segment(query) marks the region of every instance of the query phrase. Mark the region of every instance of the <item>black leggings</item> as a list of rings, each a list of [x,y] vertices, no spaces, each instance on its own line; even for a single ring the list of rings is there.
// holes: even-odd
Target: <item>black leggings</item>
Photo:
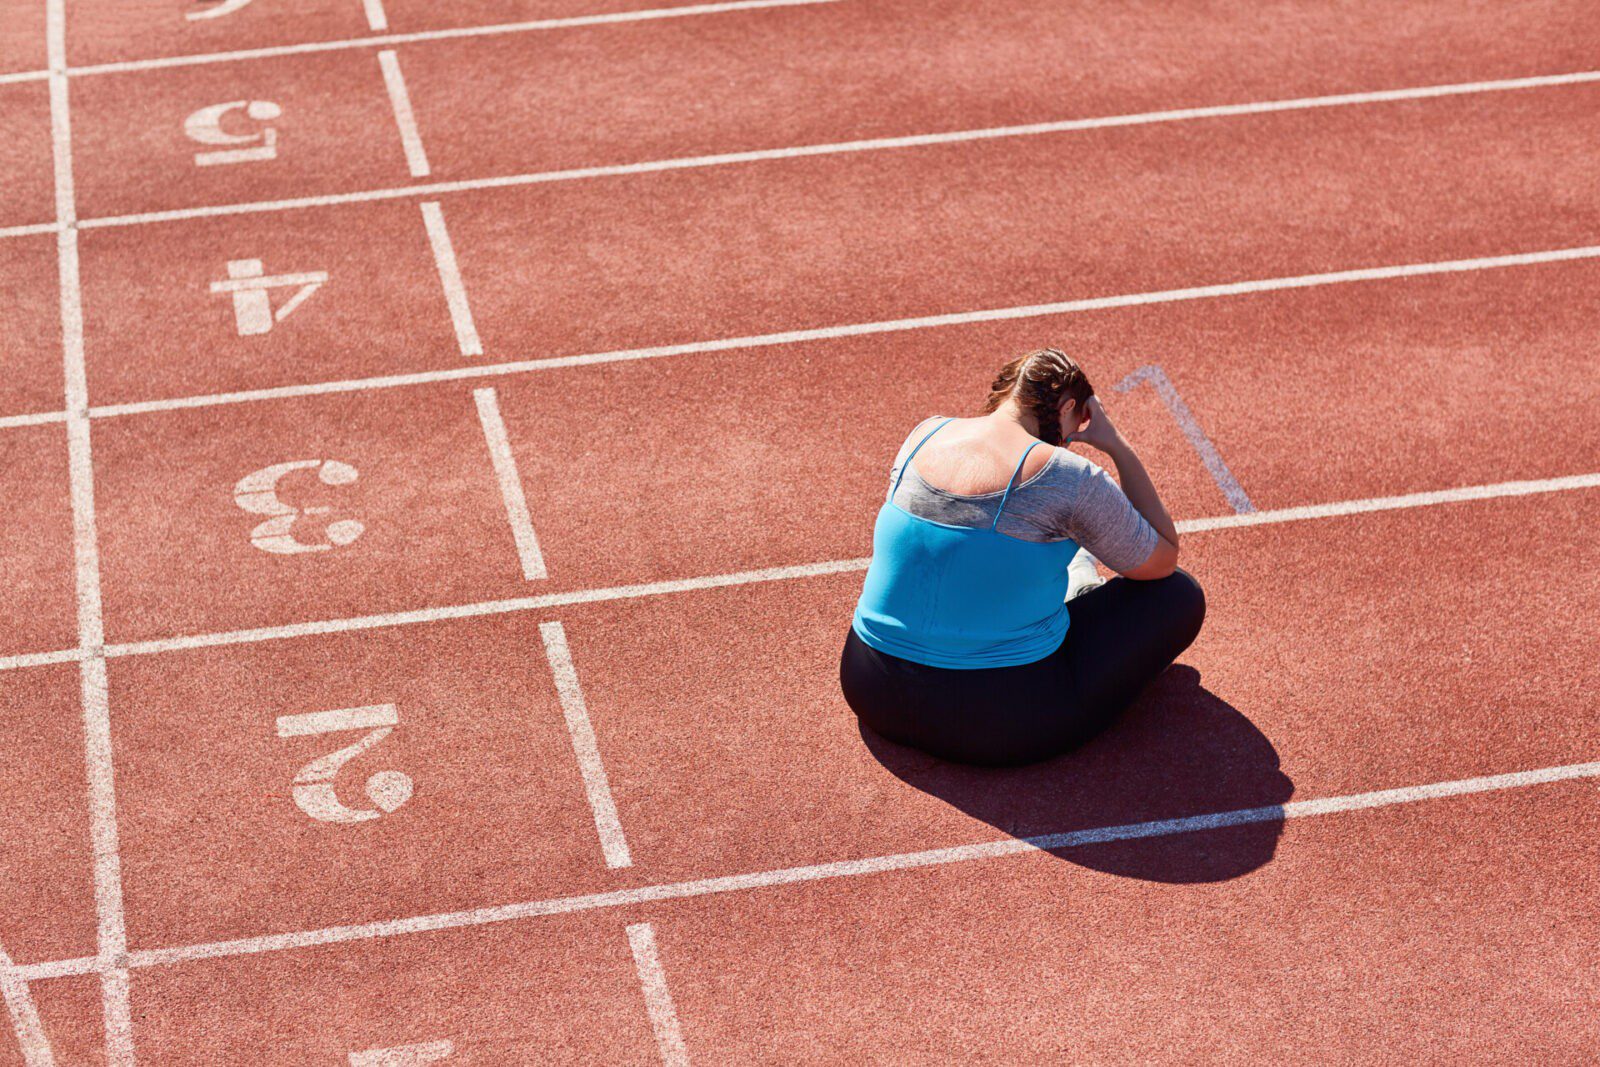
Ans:
[[[1062,647],[1041,660],[1018,666],[962,670],[923,665],[874,650],[849,631],[841,659],[840,674],[844,696],[863,724],[883,737],[956,762],[989,765],[1017,765],[1046,759],[1071,749],[1100,731],[1193,642],[1205,616],[1205,598],[1199,584],[1181,569],[1169,577],[1149,582],[1117,578],[1070,601],[1070,627]]]

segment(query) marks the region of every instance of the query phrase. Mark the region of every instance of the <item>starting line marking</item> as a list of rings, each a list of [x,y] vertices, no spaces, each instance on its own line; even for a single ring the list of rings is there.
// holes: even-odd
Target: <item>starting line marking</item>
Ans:
[[[4,947],[0,945],[0,998],[5,1002],[25,1067],[54,1067],[54,1057],[26,979],[21,977]]]
[[[428,201],[420,204],[422,216],[458,343],[458,348],[463,356],[482,356],[483,348],[473,318],[457,260],[440,205],[437,201]]]
[[[153,654],[245,643],[339,633],[629,599],[866,570],[869,558],[854,558],[784,566],[674,580],[591,589],[244,630],[210,633],[109,645],[103,650],[106,657]],[[1600,488],[1600,472],[1537,480],[1515,481],[1184,520],[1176,523],[1179,534],[1336,517],[1481,500]],[[80,660],[84,655],[79,649],[15,655],[0,658],[0,671]]]
[[[383,50],[378,53],[378,59],[400,137],[409,172],[414,177],[427,177],[431,172],[397,56],[393,50]]]
[[[388,22],[383,0],[362,0],[364,11],[370,30],[374,32],[380,32],[388,29]]]
[[[223,405],[469,380],[572,367],[750,349],[834,339],[1113,309],[1117,308],[1365,282],[1585,260],[1600,258],[1600,245],[1418,263],[1233,282],[1048,303],[812,328],[679,344],[440,369],[391,375],[97,406],[89,410],[91,418],[115,417]],[[0,417],[0,429],[61,420],[59,412]]]
[[[129,958],[130,967],[141,968],[476,926],[642,904],[1000,858],[1031,853],[1361,811],[1406,804],[1600,777],[1600,762],[1590,762],[1366,792],[1169,819],[808,865],[476,909],[133,952]],[[29,981],[91,973],[99,967],[95,958],[87,957],[17,967],[17,973]]]
[[[480,388],[473,391],[475,404],[514,539],[525,580],[541,580],[549,577],[533,526],[520,475],[499,406],[494,388]]]
[[[83,723],[93,879],[106,1058],[110,1067],[132,1067],[134,1062],[125,919],[118,832],[108,686],[105,657],[100,562],[97,533],[78,242],[67,65],[65,0],[46,0],[46,43],[50,73],[48,85],[57,232],[59,303],[62,338],[65,413],[73,535],[81,713]]]
[[[607,868],[630,868],[632,861],[598,748],[598,744],[579,683],[562,622],[548,622],[540,625],[540,632],[588,799],[599,836]]]
[[[661,1059],[665,1067],[688,1067],[689,1061],[677,1013],[668,988],[665,972],[660,960],[654,930],[649,922],[629,925],[626,930]]]
[[[908,148],[1163,123],[1544,88],[1600,82],[1600,71],[1582,71],[1562,74],[1200,107],[996,127],[825,143],[502,176],[345,193],[157,211],[85,219],[78,224],[83,228],[116,227],[198,218],[364,203],[413,196],[436,196],[449,193],[809,157]],[[0,238],[41,231],[41,223],[0,229]],[[834,2],[838,0],[804,0],[808,2]],[[42,224],[44,230],[56,228],[53,224]]]

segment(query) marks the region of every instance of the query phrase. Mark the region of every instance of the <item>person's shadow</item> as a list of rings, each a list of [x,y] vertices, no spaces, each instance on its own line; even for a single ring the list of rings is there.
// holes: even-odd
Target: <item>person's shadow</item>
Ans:
[[[1072,753],[1022,768],[981,768],[950,763],[889,741],[861,726],[861,735],[878,762],[900,779],[1016,837],[1030,838],[1061,859],[1107,873],[1168,883],[1212,882],[1238,877],[1271,861],[1283,823],[1282,805],[1293,793],[1293,782],[1280,771],[1276,748],[1243,714],[1201,686],[1197,670],[1178,664],[1165,671],[1105,732]]]

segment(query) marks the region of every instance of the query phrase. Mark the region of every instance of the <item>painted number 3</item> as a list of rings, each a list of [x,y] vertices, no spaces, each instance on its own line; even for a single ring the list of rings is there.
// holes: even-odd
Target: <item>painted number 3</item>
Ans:
[[[328,524],[324,531],[327,542],[303,542],[294,536],[293,527],[300,517],[329,514],[333,509],[326,505],[295,507],[282,501],[278,494],[279,481],[294,471],[315,470],[319,480],[327,486],[344,486],[355,482],[359,475],[357,469],[345,463],[333,460],[324,461],[312,459],[280,463],[257,470],[241,479],[234,488],[234,499],[237,506],[248,512],[268,517],[251,531],[251,543],[260,550],[277,554],[294,554],[322,551],[349,544],[361,536],[366,527],[355,519],[338,520]]]
[[[375,772],[366,780],[365,791],[374,808],[352,808],[343,804],[336,795],[333,781],[343,767],[375,746],[390,735],[399,722],[398,710],[393,704],[387,704],[277,717],[276,726],[278,738],[290,738],[363,730],[367,731],[358,741],[307,763],[294,778],[293,797],[296,804],[305,814],[321,822],[350,823],[372,820],[396,810],[410,799],[414,788],[411,778],[402,772],[389,770]]]

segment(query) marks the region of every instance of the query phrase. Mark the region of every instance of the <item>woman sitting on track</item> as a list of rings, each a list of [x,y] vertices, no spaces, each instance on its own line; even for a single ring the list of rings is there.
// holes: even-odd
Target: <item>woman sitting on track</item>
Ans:
[[[1178,534],[1139,458],[1108,418],[1078,364],[1057,349],[1041,349],[1006,363],[993,383],[983,417],[935,418],[918,425],[903,445],[891,473],[892,485],[875,523],[874,552],[840,664],[845,698],[864,725],[886,738],[950,760],[989,765],[1022,764],[1058,755],[1097,733],[1196,638],[1205,613],[1204,595],[1192,576],[1176,568]],[[1100,468],[1059,445],[1078,440],[1111,456],[1127,494]],[[1101,583],[1093,559],[1123,575]]]

